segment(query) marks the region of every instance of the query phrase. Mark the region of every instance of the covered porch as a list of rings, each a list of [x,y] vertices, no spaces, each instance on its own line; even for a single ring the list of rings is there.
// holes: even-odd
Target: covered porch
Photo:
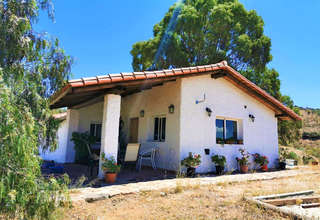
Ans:
[[[179,120],[180,84],[180,80],[169,80],[164,82],[152,81],[146,83],[141,90],[141,85],[137,86],[127,86],[121,89],[117,88],[109,91],[103,90],[103,94],[98,88],[86,87],[85,90],[74,90],[72,95],[64,97],[58,102],[53,105],[58,106],[67,105],[68,108],[66,120],[67,126],[66,163],[74,163],[76,154],[73,141],[71,141],[73,132],[88,132],[99,139],[96,144],[92,145],[92,151],[99,155],[103,153],[108,157],[112,156],[119,161],[123,161],[128,143],[140,143],[140,152],[154,148],[158,149],[155,155],[155,160],[156,170],[150,169],[151,165],[150,161],[147,161],[142,164],[142,174],[136,173],[135,169],[123,169],[119,175],[119,181],[131,179],[147,179],[146,174],[152,178],[163,178],[168,172],[179,170],[180,160],[179,131]],[[101,161],[99,161],[98,177],[102,179],[103,173],[101,166]],[[92,90],[101,92],[102,94],[92,93]],[[143,171],[147,168],[148,172]]]

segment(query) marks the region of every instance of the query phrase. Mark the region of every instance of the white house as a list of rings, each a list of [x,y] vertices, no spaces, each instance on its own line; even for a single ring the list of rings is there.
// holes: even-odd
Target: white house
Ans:
[[[277,120],[302,120],[299,116],[263,90],[234,70],[224,61],[217,64],[168,70],[122,73],[72,80],[68,81],[67,85],[51,97],[51,108],[67,107],[66,125],[62,127],[59,138],[60,144],[58,151],[60,161],[73,162],[75,153],[73,144],[70,140],[72,132],[76,131],[83,132],[88,131],[97,136],[101,135],[101,150],[107,154],[117,157],[119,137],[119,123],[123,126],[121,137],[126,142],[138,142],[145,148],[159,146],[160,150],[157,156],[157,166],[164,169],[173,170],[179,170],[181,159],[185,158],[189,152],[199,153],[202,157],[202,162],[196,172],[208,172],[215,169],[211,161],[211,154],[221,154],[226,156],[228,169],[237,169],[235,157],[239,156],[238,148],[244,148],[251,153],[260,153],[269,157],[270,161],[269,167],[274,166],[278,153]],[[234,139],[230,144],[219,144],[222,139]],[[205,149],[210,149],[210,155],[205,154]]]

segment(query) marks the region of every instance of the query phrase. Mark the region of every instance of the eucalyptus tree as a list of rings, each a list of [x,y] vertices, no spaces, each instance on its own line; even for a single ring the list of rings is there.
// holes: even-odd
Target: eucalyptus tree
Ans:
[[[52,2],[48,0],[0,0],[0,156],[0,216],[15,217],[20,219],[37,218],[42,219],[51,217],[55,208],[66,198],[63,194],[67,186],[61,183],[68,179],[52,179],[47,180],[42,177],[40,167],[40,159],[38,155],[38,148],[41,144],[45,148],[49,146],[56,147],[56,131],[58,124],[51,115],[48,98],[51,94],[62,86],[70,74],[72,60],[59,45],[59,41],[35,30],[35,25],[38,20],[40,11],[48,12],[48,17],[53,20],[54,10]]]

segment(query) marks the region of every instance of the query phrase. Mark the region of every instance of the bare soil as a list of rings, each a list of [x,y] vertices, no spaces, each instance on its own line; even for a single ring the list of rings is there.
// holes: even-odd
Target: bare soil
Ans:
[[[62,219],[271,219],[291,219],[287,216],[282,216],[277,213],[257,207],[244,201],[244,196],[253,196],[283,193],[313,189],[316,193],[320,193],[320,169],[317,167],[310,167],[309,169],[315,169],[318,174],[312,174],[304,175],[302,170],[300,175],[295,177],[261,181],[256,181],[237,183],[225,183],[206,186],[183,186],[178,184],[173,190],[152,191],[142,192],[137,194],[121,195],[104,200],[91,203],[84,203],[74,204],[72,208],[67,210],[60,210]]]

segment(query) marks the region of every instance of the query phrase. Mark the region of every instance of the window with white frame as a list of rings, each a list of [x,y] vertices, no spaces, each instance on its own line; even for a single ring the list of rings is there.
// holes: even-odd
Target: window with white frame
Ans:
[[[166,137],[166,117],[164,116],[156,116],[158,117],[154,117],[154,136],[153,140],[155,141],[164,142]]]
[[[242,126],[242,124],[240,120],[227,119],[223,118],[217,118],[216,121],[216,143],[222,144],[226,143],[227,144],[242,144],[242,142],[243,142],[241,138],[242,134],[238,134],[243,132],[239,131],[241,130],[240,125]]]
[[[102,125],[101,123],[91,123],[90,126],[90,135],[95,137],[97,142],[100,143],[101,141]]]

